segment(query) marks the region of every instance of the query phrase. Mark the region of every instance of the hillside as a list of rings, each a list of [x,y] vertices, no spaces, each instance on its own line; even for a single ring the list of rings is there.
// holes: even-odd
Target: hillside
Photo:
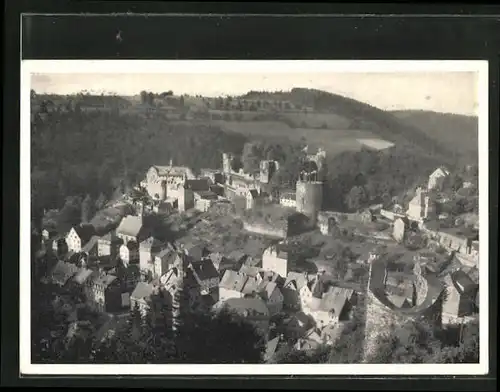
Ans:
[[[408,110],[404,111],[397,111],[391,112],[392,114],[406,123],[422,131],[442,144],[448,146],[448,148],[460,154],[465,158],[473,160],[477,160],[478,154],[478,121],[477,117],[445,113],[440,113],[428,111],[419,111]]]
[[[318,90],[301,88],[295,88],[288,92],[265,93],[253,92],[243,96],[247,99],[277,99],[290,102],[296,107],[312,109],[316,112],[333,114],[350,121],[349,129],[364,130],[372,133],[383,139],[408,148],[415,148],[419,154],[436,156],[444,162],[450,163],[455,161],[455,154],[453,148],[444,144],[430,132],[421,129],[412,123],[391,113],[350,98]]]

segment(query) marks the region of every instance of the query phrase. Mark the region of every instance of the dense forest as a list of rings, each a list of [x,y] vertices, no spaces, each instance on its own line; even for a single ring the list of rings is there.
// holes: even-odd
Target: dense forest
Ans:
[[[174,165],[188,165],[196,171],[204,167],[217,168],[221,166],[221,155],[223,151],[240,152],[246,140],[244,136],[226,133],[215,127],[177,123],[171,122],[160,114],[140,114],[122,113],[118,111],[83,111],[71,110],[34,114],[31,131],[32,197],[34,210],[54,208],[60,208],[68,196],[89,195],[96,198],[102,193],[109,197],[117,186],[125,183],[132,183],[141,179],[148,167],[154,164],[167,165],[172,158]]]
[[[281,165],[271,185],[272,190],[293,187],[307,140],[299,143],[273,137],[248,140],[246,136],[224,131],[216,126],[197,121],[173,121],[160,112],[126,110],[132,104],[124,98],[79,94],[75,96],[40,96],[33,92],[31,141],[32,167],[32,204],[34,212],[52,208],[61,208],[71,195],[83,199],[89,194],[92,200],[111,197],[116,189],[123,190],[143,176],[148,167],[154,164],[168,164],[171,158],[175,165],[188,165],[196,171],[203,167],[220,168],[222,151],[232,152],[241,157],[239,165],[248,171],[257,171],[260,159],[276,159]],[[309,105],[319,111],[334,113],[361,121],[360,125],[376,131],[380,136],[396,142],[395,147],[382,151],[364,150],[356,152],[348,151],[327,158],[327,167],[324,208],[345,211],[353,211],[373,203],[388,202],[392,197],[401,195],[421,181],[437,166],[445,164],[452,169],[457,165],[456,157],[466,157],[462,154],[450,152],[426,133],[386,112],[354,100],[320,91],[294,88],[291,92],[265,93],[266,99],[275,95],[299,105]],[[86,106],[102,106],[111,110],[84,110]],[[143,90],[141,97],[144,103],[151,95]],[[166,92],[159,97],[174,99],[171,92]],[[248,97],[259,97],[261,93],[253,92]]]

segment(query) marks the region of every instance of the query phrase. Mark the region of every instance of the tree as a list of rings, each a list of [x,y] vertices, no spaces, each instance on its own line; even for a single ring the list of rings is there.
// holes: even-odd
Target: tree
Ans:
[[[148,92],[143,90],[143,91],[140,92],[141,103],[145,104],[148,103],[148,99],[149,97]]]
[[[94,204],[90,194],[87,194],[83,201],[82,200],[81,209],[81,220],[83,223],[87,223],[92,219],[95,212]]]
[[[354,186],[349,193],[346,198],[346,203],[349,209],[352,210],[356,210],[360,209],[363,204],[366,200],[366,194],[365,189],[361,186]]]
[[[106,196],[101,192],[95,202],[95,207],[96,211],[102,210],[106,206],[107,200]]]
[[[243,168],[246,173],[255,173],[259,171],[260,167],[260,161],[264,158],[263,153],[264,155],[263,147],[262,143],[255,141],[253,142],[249,142],[245,143],[243,150],[242,156],[242,160]]]

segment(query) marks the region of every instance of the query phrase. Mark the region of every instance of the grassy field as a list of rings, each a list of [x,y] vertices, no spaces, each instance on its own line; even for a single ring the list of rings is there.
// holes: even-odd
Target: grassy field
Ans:
[[[329,129],[297,128],[292,128],[283,122],[275,121],[249,121],[242,122],[221,120],[219,121],[212,121],[213,124],[218,126],[224,130],[242,134],[246,136],[281,138],[285,138],[297,142],[304,138],[312,148],[322,147],[330,154],[337,154],[346,151],[357,151],[361,149],[363,145],[358,139],[366,139],[382,141],[376,137],[373,133],[363,130]]]

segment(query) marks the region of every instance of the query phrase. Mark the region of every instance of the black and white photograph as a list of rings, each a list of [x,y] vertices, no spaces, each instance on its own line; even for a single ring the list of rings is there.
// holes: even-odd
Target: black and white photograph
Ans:
[[[22,372],[28,374],[416,374],[476,375],[488,373],[488,65],[487,61],[249,60],[27,60],[22,63],[21,104],[21,233],[20,264],[20,354]]]

